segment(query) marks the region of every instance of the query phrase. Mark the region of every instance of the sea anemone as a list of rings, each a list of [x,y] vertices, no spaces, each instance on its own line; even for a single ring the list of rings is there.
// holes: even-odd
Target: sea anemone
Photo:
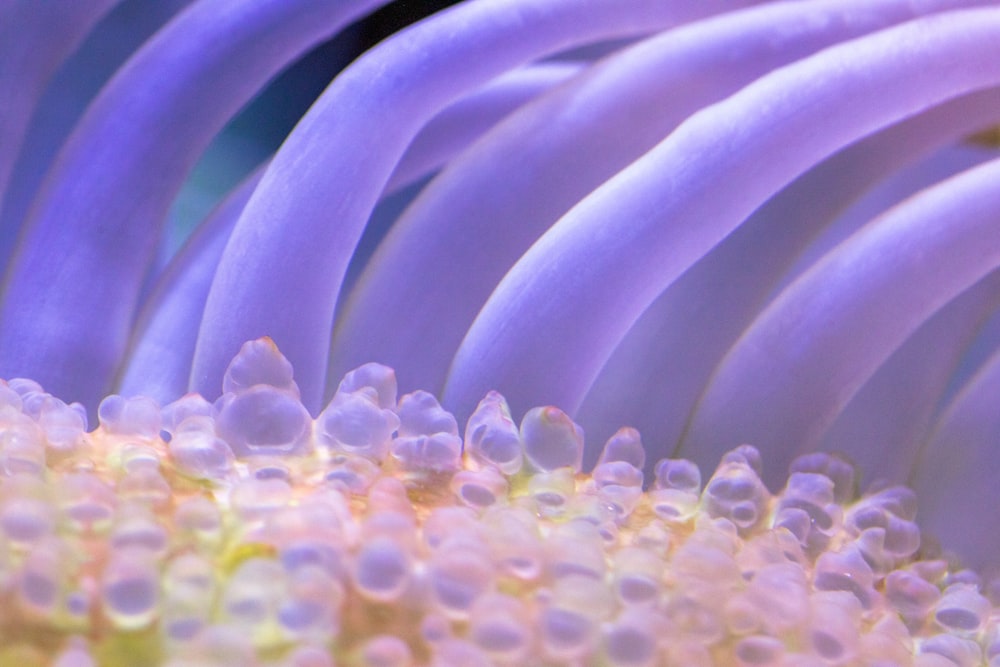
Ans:
[[[466,0],[400,30],[365,51],[333,78],[272,155],[241,165],[244,176],[176,251],[176,198],[219,132],[286,67],[387,2],[383,0],[88,0],[66,3],[8,0],[0,6],[0,227],[0,378],[0,505],[0,664],[127,665],[953,665],[1000,664],[1000,619],[990,578],[1000,570],[1000,487],[993,478],[1000,427],[1000,169],[995,128],[1000,117],[1000,5],[994,0],[542,0]],[[84,56],[111,44],[114,72],[76,117],[66,85],[94,67]],[[114,39],[112,26],[134,11],[148,13]]]

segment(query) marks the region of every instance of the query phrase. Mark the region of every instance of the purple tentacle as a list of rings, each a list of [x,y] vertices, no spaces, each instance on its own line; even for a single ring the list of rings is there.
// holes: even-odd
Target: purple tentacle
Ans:
[[[58,159],[32,209],[18,254],[9,272],[0,317],[0,375],[33,377],[68,399],[95,404],[111,378],[125,347],[142,279],[153,255],[165,212],[191,166],[225,122],[277,72],[311,46],[383,0],[358,0],[334,3],[317,0],[259,0],[235,4],[221,0],[201,0],[176,18],[130,60],[91,106]]]
[[[703,21],[651,39],[607,59],[569,85],[522,109],[450,166],[417,201],[377,251],[356,290],[350,295],[335,335],[331,375],[336,377],[366,359],[379,359],[393,366],[409,386],[441,388],[448,364],[480,308],[505,272],[547,228],[584,196],[657,143],[691,113],[726,96],[769,70],[835,42],[913,15],[908,3],[891,1],[768,5]]]
[[[997,483],[997,435],[1000,431],[1000,412],[997,408],[997,398],[1000,394],[1000,351],[996,351],[941,413],[912,472],[909,483],[919,495],[921,503],[920,517],[922,526],[942,543],[962,556],[964,565],[981,568],[997,568],[996,554],[1000,551],[1000,516],[996,511],[1000,498],[1000,487]]]
[[[7,266],[31,202],[44,176],[59,150],[90,103],[118,68],[157,30],[192,0],[163,0],[152,4],[138,0],[125,0],[118,3],[90,32],[76,51],[54,72],[39,99],[24,135],[17,140],[20,144],[20,152],[11,151],[10,159],[16,159],[0,205],[0,267]],[[40,3],[31,2],[33,8]]]
[[[576,75],[585,68],[580,62],[543,62],[505,74],[443,110],[420,130],[397,164],[384,190],[390,193],[411,185],[449,161],[506,116],[524,104]]]
[[[125,396],[146,395],[165,405],[185,394],[199,326],[213,276],[232,229],[263,174],[263,164],[236,186],[199,226],[163,272],[142,308],[134,326],[129,352],[115,391]]]
[[[156,282],[153,292],[144,304],[133,328],[132,343],[115,392],[125,395],[147,395],[164,405],[186,393],[197,332],[211,283],[231,231],[263,173],[265,166],[261,166],[230,192],[199,227]],[[418,134],[402,159],[386,189],[404,189],[408,183],[424,178],[473,136],[526,100],[578,73],[583,65],[568,62],[534,65],[500,78],[446,109]],[[385,196],[372,216],[378,217]]]
[[[941,106],[940,110],[932,110],[902,124],[912,123],[925,116],[931,118],[942,111],[953,110],[953,117],[946,128],[949,146],[942,141],[935,141],[927,145],[941,148],[935,153],[912,165],[900,164],[898,171],[876,185],[862,197],[851,204],[809,244],[773,289],[768,300],[772,299],[830,251],[871,220],[915,193],[939,181],[970,168],[995,156],[994,152],[983,147],[972,147],[965,143],[968,136],[995,123],[1000,114],[1000,88],[973,94]],[[906,141],[925,143],[925,135],[934,131],[929,127]],[[965,110],[960,109],[967,101],[973,103]]]
[[[796,454],[813,448],[840,411],[886,359],[935,311],[1000,265],[1000,236],[991,231],[1000,212],[1000,194],[995,186],[1000,174],[1000,160],[995,160],[950,179],[902,203],[858,232],[796,281],[758,317],[720,363],[694,411],[680,448],[710,458],[721,456],[727,443],[754,442],[767,449],[773,469],[765,478],[774,480]]]
[[[132,343],[115,390],[122,395],[148,395],[164,405],[186,393],[197,332],[213,277],[233,227],[263,174],[266,165],[262,165],[235,187],[197,229],[156,282],[152,293],[142,307],[133,329]],[[408,182],[422,179],[463,142],[463,135],[475,133],[513,107],[579,72],[582,66],[576,63],[554,63],[531,66],[502,77],[446,109],[418,134],[394,173],[387,190],[396,182],[401,190]]]
[[[969,376],[962,377],[962,370],[977,340],[987,333],[988,323],[1000,314],[989,289],[993,277],[988,277],[943,308],[917,330],[858,392],[823,437],[821,447],[828,451],[839,451],[849,456],[872,484],[903,482],[938,410],[950,400],[949,389],[964,384]],[[873,218],[922,190],[996,156],[995,151],[961,142],[937,152],[917,165],[902,170],[880,184],[850,208],[813,243],[773,293],[775,297],[810,266]],[[976,369],[985,359],[979,358],[973,365]]]
[[[268,333],[293,363],[306,405],[315,410],[322,394],[335,304],[344,273],[364,226],[395,165],[418,130],[445,106],[506,71],[550,53],[597,40],[636,35],[733,7],[734,2],[667,3],[649,0],[477,0],[453,8],[401,32],[369,51],[338,77],[297,126],[275,158],[236,227],[213,284],[199,337],[192,377],[192,387],[207,394],[216,394],[217,379],[243,341]]]
[[[798,178],[754,213],[743,224],[660,295],[620,343],[588,393],[575,418],[597,442],[610,436],[624,422],[639,428],[648,443],[655,443],[660,456],[674,452],[691,410],[717,363],[768,301],[805,245],[848,204],[889,173],[991,122],[1000,112],[1000,88],[967,95],[913,117],[851,145]]]
[[[885,482],[896,484],[905,482],[935,416],[936,406],[964,352],[986,320],[1000,307],[1000,272],[995,271],[944,307],[928,320],[896,350],[850,401],[824,436],[821,448],[846,454],[864,472],[867,482],[878,484]]]
[[[962,388],[966,386],[1000,346],[1000,312],[997,312],[985,323],[974,339],[963,353],[962,357],[935,407],[935,413],[940,415],[943,409],[952,402]]]
[[[116,393],[124,395],[146,395],[165,405],[186,393],[198,330],[213,278],[233,228],[266,169],[265,164],[257,168],[229,193],[197,228],[157,279],[134,324],[130,348],[116,384]],[[382,203],[406,193],[399,193],[383,199],[373,214],[373,220],[381,215]]]
[[[69,54],[77,48],[96,23],[120,0],[81,0],[69,4],[39,3],[34,0],[14,0],[0,5],[0,95],[4,101],[4,110],[0,117],[0,193],[0,204],[2,204],[7,183],[32,113],[49,79]]]
[[[1000,83],[1000,12],[991,8],[938,14],[835,46],[767,75],[731,97],[692,116],[666,140],[586,198],[544,235],[505,277],[473,324],[454,360],[443,401],[461,415],[467,414],[488,386],[498,387],[515,406],[554,403],[574,411],[616,344],[659,293],[779,189],[820,160],[858,138],[947,99]]]

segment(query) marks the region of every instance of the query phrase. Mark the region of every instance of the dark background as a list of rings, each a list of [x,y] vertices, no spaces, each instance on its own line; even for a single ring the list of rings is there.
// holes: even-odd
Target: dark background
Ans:
[[[321,44],[273,80],[217,137],[194,170],[175,202],[166,231],[160,263],[164,263],[192,229],[234,185],[272,154],[312,103],[338,73],[364,51],[398,30],[450,5],[458,0],[397,0],[350,26],[330,41]],[[118,68],[163,25],[193,0],[122,0],[96,26],[73,56],[55,73],[39,103],[18,158],[0,214],[0,228],[13,229],[19,227],[48,168],[86,108]]]
[[[335,38],[319,46],[282,74],[232,122],[231,128],[255,133],[259,136],[280,142],[335,75],[363,52],[395,32],[447,6],[455,4],[458,0],[399,0],[382,8],[361,21],[351,26]]]
[[[175,203],[161,262],[165,262],[195,226],[225,194],[258,164],[275,152],[289,132],[335,76],[359,55],[395,32],[460,0],[399,0],[384,7],[346,29],[334,38],[314,49],[280,75],[235,117],[207,151]],[[132,3],[153,0],[128,0]]]

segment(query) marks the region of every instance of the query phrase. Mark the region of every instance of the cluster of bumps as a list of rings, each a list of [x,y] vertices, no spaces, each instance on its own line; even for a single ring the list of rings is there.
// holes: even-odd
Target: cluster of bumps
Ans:
[[[292,667],[447,665],[915,665],[920,667],[1000,665],[1000,621],[975,574],[921,556],[913,493],[888,487],[857,499],[852,466],[835,457],[817,453],[796,460],[785,489],[773,496],[760,480],[760,455],[748,445],[729,452],[704,488],[698,468],[686,460],[662,460],[655,468],[655,481],[644,491],[645,453],[637,432],[624,428],[608,441],[592,474],[581,473],[583,434],[567,415],[552,407],[531,409],[517,427],[502,396],[487,394],[460,435],[456,421],[428,392],[415,392],[399,398],[392,370],[372,363],[347,374],[327,408],[314,420],[302,406],[289,364],[269,339],[248,342],[226,372],[222,396],[213,404],[194,394],[162,408],[147,398],[108,397],[99,408],[100,425],[88,434],[82,407],[64,404],[27,379],[0,383],[0,665],[278,665]]]

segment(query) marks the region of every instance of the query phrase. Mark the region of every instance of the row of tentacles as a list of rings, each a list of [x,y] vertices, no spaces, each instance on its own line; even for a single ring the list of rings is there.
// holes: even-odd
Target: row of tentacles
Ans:
[[[730,451],[704,487],[697,466],[683,459],[660,460],[651,489],[643,491],[644,448],[635,429],[622,429],[606,443],[592,474],[581,473],[582,430],[557,408],[535,408],[516,426],[502,397],[493,391],[481,401],[461,436],[456,421],[425,391],[397,397],[396,377],[388,367],[369,364],[349,373],[316,421],[301,406],[289,364],[267,339],[246,344],[225,375],[223,396],[213,405],[193,393],[161,409],[148,398],[109,397],[100,405],[100,427],[87,434],[81,414],[26,380],[0,386],[0,465],[0,664],[123,665],[441,666],[538,665],[673,665],[970,667],[1000,661],[1000,620],[977,575],[921,553],[914,494],[901,486],[857,496],[853,467],[838,458],[816,453],[795,460],[785,488],[773,496],[760,480],[761,455],[749,445]]]

